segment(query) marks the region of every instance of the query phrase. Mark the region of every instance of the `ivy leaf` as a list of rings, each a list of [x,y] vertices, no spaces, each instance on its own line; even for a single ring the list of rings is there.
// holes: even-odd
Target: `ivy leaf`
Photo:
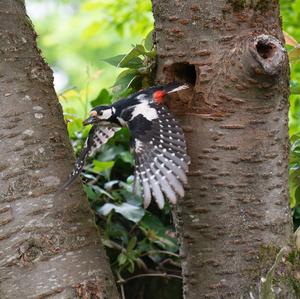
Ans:
[[[113,210],[115,210],[115,212],[120,214],[127,219],[136,223],[140,221],[144,215],[145,213],[144,209],[141,208],[127,203],[123,203],[120,205],[116,205],[111,203],[107,203],[97,210],[99,214],[106,216]]]

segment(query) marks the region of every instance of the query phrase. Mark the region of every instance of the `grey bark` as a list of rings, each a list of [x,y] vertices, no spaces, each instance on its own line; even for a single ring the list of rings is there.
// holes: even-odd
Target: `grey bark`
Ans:
[[[54,90],[52,72],[42,58],[39,50],[36,45],[36,36],[26,15],[23,1],[15,0],[0,0],[0,154],[0,299],[46,298],[119,298],[103,247],[95,224],[93,215],[79,183],[75,184],[69,191],[57,196],[53,195],[59,184],[68,176],[73,164],[72,150],[68,140],[62,112]]]
[[[291,220],[288,202],[288,120],[288,82],[289,76],[287,55],[282,45],[283,40],[277,1],[173,0],[153,0],[153,9],[155,20],[155,40],[157,48],[158,64],[156,77],[159,82],[177,80],[191,83],[194,87],[170,101],[170,109],[179,116],[185,130],[191,162],[186,197],[179,203],[176,220],[180,237],[184,283],[184,299],[213,298],[259,298],[259,287],[261,280],[271,267],[280,248],[288,245],[292,234]],[[296,298],[289,281],[287,265],[282,264],[279,272],[275,273],[276,298]]]

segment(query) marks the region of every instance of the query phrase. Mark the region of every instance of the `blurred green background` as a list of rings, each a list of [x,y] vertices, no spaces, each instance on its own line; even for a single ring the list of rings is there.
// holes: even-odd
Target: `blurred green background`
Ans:
[[[52,66],[56,75],[56,88],[58,92],[66,88],[75,87],[80,89],[85,87],[89,76],[96,80],[89,87],[95,92],[104,87],[110,87],[114,81],[118,70],[105,63],[103,59],[128,51],[132,45],[140,42],[153,27],[153,19],[151,11],[151,2],[146,0],[120,0],[116,1],[108,0],[26,0],[27,11],[34,24],[39,36],[38,42],[48,63]]]
[[[38,43],[46,60],[54,70],[55,87],[64,111],[70,137],[76,153],[80,150],[88,132],[81,124],[91,107],[100,104],[107,104],[121,95],[114,90],[116,81],[125,84],[121,94],[126,94],[151,83],[150,78],[147,82],[142,78],[149,70],[156,51],[149,46],[151,34],[146,36],[153,28],[153,19],[150,0],[26,0],[27,11],[39,36]],[[128,149],[129,136],[125,131],[121,131],[87,165],[82,176],[86,183],[85,190],[97,217],[97,222],[103,229],[103,243],[107,248],[113,270],[119,280],[150,271],[158,274],[157,280],[145,276],[146,280],[137,280],[138,284],[119,283],[120,288],[124,288],[127,298],[135,298],[132,292],[138,293],[142,287],[147,289],[140,298],[151,298],[152,290],[156,292],[156,299],[165,298],[180,299],[181,273],[178,252],[178,246],[171,220],[169,205],[162,212],[152,207],[146,212],[142,207],[140,198],[132,196],[130,192],[132,181],[133,161]],[[292,45],[287,45],[291,64],[291,88],[289,122],[291,145],[289,171],[290,204],[293,211],[295,229],[300,225],[300,61],[300,0],[281,0],[281,12],[284,30],[293,38]],[[114,56],[127,53],[124,68],[116,67],[125,56]],[[171,279],[167,282],[160,279],[160,273],[167,273]],[[103,60],[113,57],[109,64]]]

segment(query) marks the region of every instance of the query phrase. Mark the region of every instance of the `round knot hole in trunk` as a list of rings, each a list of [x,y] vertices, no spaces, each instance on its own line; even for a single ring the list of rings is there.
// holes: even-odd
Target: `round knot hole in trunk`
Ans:
[[[261,40],[260,42],[259,40],[256,46],[256,49],[258,53],[263,59],[267,59],[272,57],[274,54],[276,50],[276,46],[270,42],[268,42]]]
[[[287,53],[280,40],[275,37],[270,35],[263,34],[252,38],[249,41],[248,48],[251,54],[252,58],[256,62],[253,66],[256,75],[266,75],[270,77],[277,77],[281,72],[284,68],[285,63],[287,63]],[[251,60],[247,59],[247,63],[252,65]]]

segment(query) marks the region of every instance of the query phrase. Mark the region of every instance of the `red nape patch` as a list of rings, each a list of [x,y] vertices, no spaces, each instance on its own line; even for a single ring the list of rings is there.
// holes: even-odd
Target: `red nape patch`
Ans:
[[[166,92],[162,90],[159,90],[153,93],[153,98],[155,102],[155,103],[160,104],[163,102],[163,99],[166,94]]]

